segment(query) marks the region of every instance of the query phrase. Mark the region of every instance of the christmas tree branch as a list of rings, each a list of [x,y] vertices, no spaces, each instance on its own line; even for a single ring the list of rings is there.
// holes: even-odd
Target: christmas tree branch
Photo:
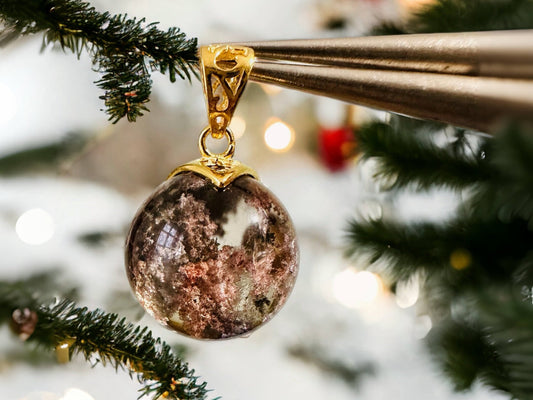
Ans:
[[[445,245],[441,235],[445,229],[431,224],[425,224],[409,225],[389,223],[382,221],[373,221],[366,223],[352,221],[348,230],[348,237],[349,243],[348,256],[358,256],[363,253],[370,256],[372,263],[383,257],[387,262],[387,271],[393,280],[406,280],[420,269],[428,269],[437,270],[449,267],[449,256],[455,247],[456,240]]]
[[[372,262],[382,258],[386,261],[386,272],[393,281],[409,279],[412,275],[420,271],[440,277],[446,285],[451,284],[460,291],[478,285],[514,278],[524,284],[533,284],[532,274],[524,273],[524,261],[529,259],[533,234],[526,222],[519,220],[504,224],[496,217],[489,220],[480,220],[473,216],[462,214],[454,220],[437,224],[431,223],[405,223],[385,221],[374,221],[368,222],[352,221],[348,230],[348,255],[355,257],[362,254],[368,254]]]
[[[472,208],[475,209],[479,218],[484,218],[488,215],[497,216],[501,220],[505,222],[511,221],[517,218],[528,222],[529,226],[533,226],[533,200],[531,195],[533,191],[533,177],[531,173],[533,169],[533,125],[529,123],[520,123],[516,121],[497,133],[486,149],[487,160],[491,171],[489,180],[483,185],[479,186],[479,191],[472,203]]]
[[[449,221],[437,223],[403,223],[383,220],[367,222],[354,221],[349,228],[350,250],[351,255],[366,253],[371,255],[372,261],[380,258],[386,262],[378,264],[392,281],[407,280],[415,273],[425,278],[424,297],[435,327],[430,342],[432,351],[460,391],[467,389],[478,380],[518,398],[530,398],[533,392],[530,376],[533,366],[533,311],[530,288],[533,284],[533,195],[533,179],[530,174],[533,167],[533,126],[516,122],[508,125],[492,138],[485,141],[479,149],[473,163],[478,177],[464,186],[470,189],[471,195],[463,200],[456,217]],[[376,125],[379,132],[363,144],[375,155],[385,158],[394,157],[399,147],[406,152],[406,158],[413,157],[413,166],[418,160],[418,151],[412,142],[422,140],[421,148],[426,146],[423,137],[415,139],[401,135],[395,136],[393,145],[390,135],[396,133],[395,120],[389,126]],[[435,159],[451,156],[446,164],[454,164],[453,152],[442,156],[440,148],[427,150]],[[416,181],[418,175],[414,172],[405,182]],[[436,174],[433,186],[442,184]],[[403,164],[398,169],[402,172]]]
[[[377,156],[383,159],[381,174],[397,173],[399,181],[403,184],[422,180],[427,187],[455,182],[451,171],[468,176],[456,178],[473,192],[458,208],[458,214],[452,221],[437,223],[414,223],[410,224],[388,221],[353,221],[348,229],[351,255],[364,251],[375,259],[385,255],[390,261],[390,268],[399,279],[407,278],[418,268],[449,268],[451,254],[461,247],[471,254],[473,266],[479,266],[481,272],[496,278],[519,269],[530,259],[530,252],[533,235],[531,228],[533,219],[533,179],[530,172],[533,168],[533,127],[526,124],[510,124],[476,151],[486,156],[465,157],[462,150],[438,148],[432,143],[426,144],[425,134],[416,139],[407,133],[401,134],[396,129],[396,122],[389,125],[375,123],[362,130],[361,147],[371,152],[364,157]],[[432,159],[436,160],[428,171],[409,171],[407,167],[418,168],[419,162],[430,164]]]
[[[421,223],[403,224],[391,221],[353,222],[350,227],[350,254],[368,253],[375,259],[382,257],[385,261],[382,271],[394,280],[407,279],[414,273],[423,278],[422,309],[430,315],[433,325],[428,341],[433,354],[459,390],[469,389],[475,381],[479,381],[516,399],[528,399],[533,397],[531,374],[533,370],[533,308],[532,304],[533,266],[533,127],[516,123],[507,126],[492,138],[475,143],[470,153],[464,153],[470,143],[459,129],[453,129],[456,140],[437,147],[431,139],[440,128],[429,122],[425,127],[404,128],[393,118],[390,126],[379,123],[368,125],[361,133],[361,145],[367,156],[381,157],[382,174],[397,176],[397,188],[413,183],[422,189],[445,185],[454,188],[464,188],[464,199],[459,205],[457,216],[450,222],[437,224]],[[429,32],[455,32],[533,28],[533,0],[434,0],[422,8],[403,25],[386,22],[373,30],[378,34],[391,34]]]
[[[93,311],[77,307],[73,301],[69,300],[56,301],[49,304],[44,303],[27,291],[28,282],[0,282],[0,322],[5,322],[10,319],[14,310],[28,309],[36,315],[36,326],[27,340],[49,349],[62,345],[69,346],[69,354],[82,354],[87,361],[111,365],[116,369],[120,368],[129,371],[130,376],[137,374],[138,379],[143,385],[141,396],[150,395],[155,398],[202,400],[207,396],[206,383],[199,382],[193,371],[174,354],[170,346],[159,339],[154,338],[148,329],[139,327],[127,322],[115,314],[109,314],[97,309]]]
[[[373,34],[377,35],[392,34],[423,33],[479,31],[515,29],[531,29],[533,25],[533,0],[436,0],[422,7],[419,11],[412,15],[408,22],[402,25],[390,22],[385,22],[373,29]]]
[[[530,29],[533,25],[533,1],[529,0],[443,0],[438,0],[422,7],[413,17],[409,24],[408,32],[452,32],[521,29]]]
[[[475,381],[479,380],[497,389],[511,394],[513,398],[522,399],[530,398],[533,391],[533,382],[530,377],[533,369],[533,307],[530,300],[526,298],[513,287],[501,285],[469,292],[453,302],[455,309],[460,311],[440,324],[429,336],[428,342],[439,362],[447,373],[452,376],[458,390],[469,389]]]
[[[452,378],[456,390],[461,391],[470,389],[476,380],[480,380],[500,390],[504,390],[508,376],[507,371],[503,368],[499,355],[480,325],[478,321],[455,321],[449,318],[431,331],[427,341],[437,362],[441,365],[443,370]]]
[[[492,344],[498,353],[501,364],[507,372],[508,379],[504,383],[504,389],[510,393],[516,398],[530,398],[533,392],[533,381],[530,376],[533,369],[533,307],[531,303],[531,296],[525,296],[517,291],[508,290],[494,290],[485,292],[480,305],[481,311],[481,320],[487,327],[484,332],[488,341]]]
[[[98,71],[102,73],[102,77],[96,84],[106,91],[102,98],[105,102],[110,119],[115,122],[126,116],[129,121],[134,121],[145,112],[151,91],[150,72],[154,70],[169,74],[170,79],[173,83],[177,77],[189,79],[195,72],[193,68],[197,61],[197,39],[189,39],[177,28],[170,28],[165,32],[158,29],[156,23],[146,24],[144,19],[130,19],[125,15],[112,15],[108,12],[100,13],[88,4],[79,0],[1,0],[0,5],[0,23],[4,25],[3,30],[0,34],[0,44],[10,41],[18,36],[43,32],[44,36],[43,48],[52,43],[57,43],[64,49],[68,49],[79,56],[84,51],[89,52]]]
[[[377,177],[394,178],[395,183],[393,187],[402,187],[415,184],[420,189],[426,189],[439,185],[460,189],[487,179],[490,172],[483,161],[483,147],[478,144],[474,146],[472,138],[467,136],[463,131],[449,128],[453,132],[451,140],[447,138],[447,143],[437,145],[436,140],[439,134],[441,138],[445,135],[444,126],[433,123],[426,123],[397,116],[393,116],[389,124],[378,122],[369,123],[361,127],[358,134],[360,148],[365,158],[378,157],[380,161],[380,170]]]
[[[35,174],[52,173],[56,174],[61,168],[62,164],[66,161],[81,153],[87,145],[89,141],[89,137],[80,133],[69,133],[66,137],[52,143],[21,150],[0,156],[0,176],[12,176],[26,174]]]

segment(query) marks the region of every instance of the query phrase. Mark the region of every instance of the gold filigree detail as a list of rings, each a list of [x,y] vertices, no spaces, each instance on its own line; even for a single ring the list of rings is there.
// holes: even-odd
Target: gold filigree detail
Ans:
[[[240,176],[247,175],[258,180],[258,175],[252,168],[232,159],[235,149],[235,141],[233,133],[228,127],[239,99],[245,87],[253,63],[254,53],[251,48],[214,45],[200,48],[200,62],[204,92],[206,98],[209,124],[202,132],[199,138],[199,147],[202,158],[193,161],[176,168],[169,176],[167,180],[183,172],[193,172],[211,180],[213,184],[219,188],[224,188]],[[228,145],[225,151],[219,154],[212,153],[207,149],[206,140],[209,134],[216,139],[227,138]]]
[[[204,92],[207,104],[208,118],[212,136],[217,139],[222,138],[230,122],[239,99],[246,85],[252,66],[255,54],[251,48],[243,47],[234,47],[227,45],[212,45],[200,47],[200,62]]]

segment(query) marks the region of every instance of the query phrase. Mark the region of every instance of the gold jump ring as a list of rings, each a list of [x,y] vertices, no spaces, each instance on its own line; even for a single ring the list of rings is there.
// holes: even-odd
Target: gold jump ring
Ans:
[[[228,145],[226,149],[223,153],[212,153],[207,149],[206,144],[206,140],[208,135],[211,131],[211,127],[206,127],[202,132],[199,138],[199,148],[202,156],[204,157],[225,158],[229,158],[233,157],[235,150],[235,138],[233,132],[227,127],[225,131],[225,135],[228,141]]]

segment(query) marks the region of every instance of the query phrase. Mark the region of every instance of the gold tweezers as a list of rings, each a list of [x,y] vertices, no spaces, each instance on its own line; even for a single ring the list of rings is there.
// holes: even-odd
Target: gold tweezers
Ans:
[[[533,121],[533,30],[382,36],[333,39],[271,41],[238,43],[254,50],[256,59],[249,79],[258,82],[267,83],[419,118],[440,121],[467,128],[487,132],[491,131],[498,122],[506,118],[525,118]]]

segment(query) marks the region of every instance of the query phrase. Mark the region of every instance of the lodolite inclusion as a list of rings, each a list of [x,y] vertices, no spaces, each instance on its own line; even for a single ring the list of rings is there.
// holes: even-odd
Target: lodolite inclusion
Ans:
[[[298,250],[294,228],[288,214],[278,199],[260,182],[250,176],[241,176],[224,188],[218,188],[208,179],[190,171],[176,175],[160,185],[139,210],[133,221],[126,243],[126,265],[129,281],[138,299],[145,309],[160,322],[168,327],[191,337],[202,339],[228,338],[248,333],[270,319],[284,304],[294,285],[298,268]]]

